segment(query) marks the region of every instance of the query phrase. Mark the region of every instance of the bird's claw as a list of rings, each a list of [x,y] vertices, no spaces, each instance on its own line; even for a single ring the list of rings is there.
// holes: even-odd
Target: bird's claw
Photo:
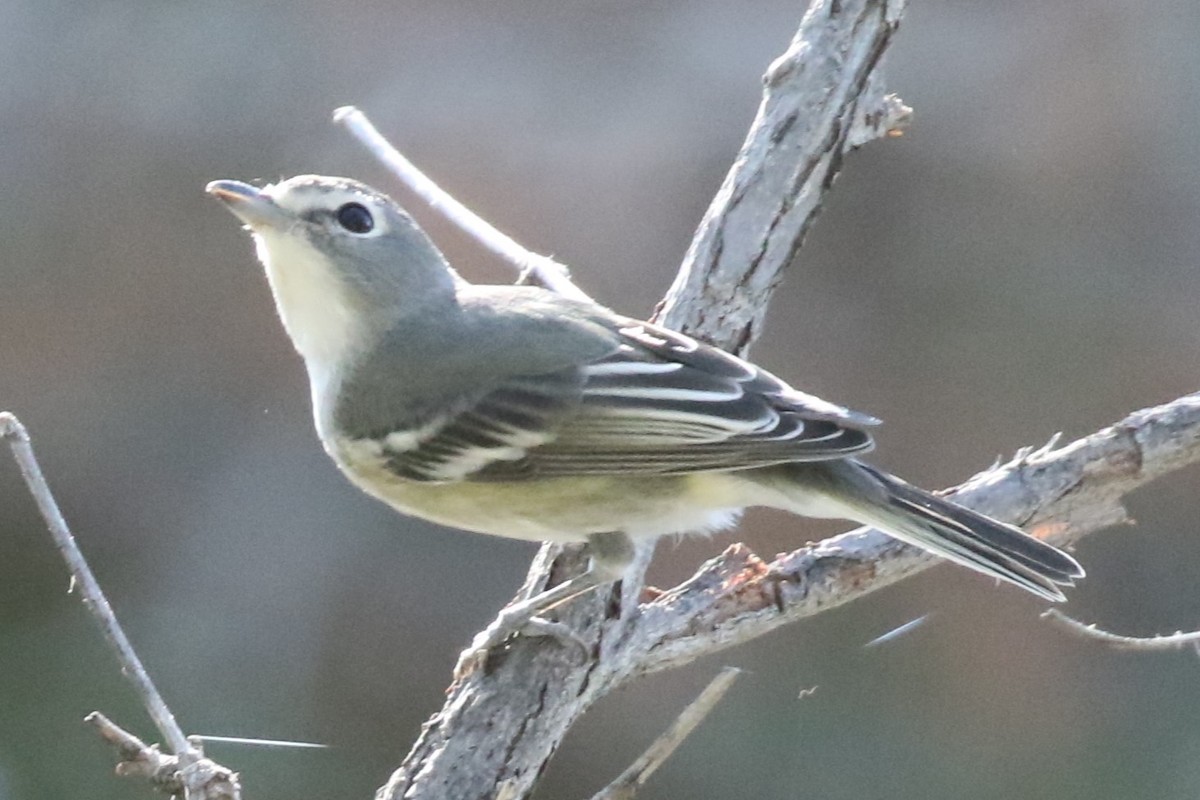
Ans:
[[[453,674],[457,682],[486,664],[491,651],[500,646],[511,637],[517,634],[534,637],[551,637],[568,649],[575,650],[586,660],[590,651],[588,644],[566,624],[541,617],[518,614],[506,614],[506,608],[489,626],[475,636],[472,642],[460,655]]]

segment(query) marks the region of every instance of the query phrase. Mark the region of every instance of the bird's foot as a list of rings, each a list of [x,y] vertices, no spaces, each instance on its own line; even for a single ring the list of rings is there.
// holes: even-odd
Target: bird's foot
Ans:
[[[460,655],[454,670],[454,680],[461,680],[486,664],[490,653],[515,635],[553,638],[567,649],[577,651],[583,659],[591,652],[588,644],[568,626],[563,623],[528,614],[518,604],[503,610],[489,626],[475,636],[472,642]]]
[[[540,615],[593,589],[597,586],[607,584],[619,577],[619,573],[611,575],[612,570],[596,570],[593,557],[593,568],[540,593],[511,604],[502,610],[493,622],[476,636],[469,647],[461,653],[454,671],[455,681],[460,680],[486,664],[491,651],[504,643],[510,636],[520,633],[533,636],[552,637],[569,649],[579,651],[585,659],[590,655],[590,646],[567,625],[545,619]],[[588,542],[595,548],[596,544],[591,537]],[[623,534],[619,542],[628,542]],[[602,543],[607,543],[609,539],[601,539]]]

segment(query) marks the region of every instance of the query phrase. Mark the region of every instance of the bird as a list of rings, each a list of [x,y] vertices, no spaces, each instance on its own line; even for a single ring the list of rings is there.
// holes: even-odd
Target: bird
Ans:
[[[852,520],[1056,603],[1085,571],[1073,556],[1021,530],[918,488],[860,459],[873,448],[876,418],[799,391],[758,365],[673,330],[535,286],[473,284],[460,276],[414,219],[389,196],[351,178],[303,175],[260,187],[233,180],[212,181],[206,188],[251,232],[283,326],[307,368],[316,433],[326,452],[351,482],[395,510],[448,527],[522,540],[587,543],[591,564],[585,572],[511,606],[472,645],[483,652],[537,621],[553,606],[622,577],[640,540],[680,533],[717,531],[733,525],[746,507],[766,506],[803,516]]]

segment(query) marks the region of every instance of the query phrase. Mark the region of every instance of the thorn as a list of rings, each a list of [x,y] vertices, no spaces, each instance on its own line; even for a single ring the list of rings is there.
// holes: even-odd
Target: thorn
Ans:
[[[863,645],[863,648],[872,648],[892,641],[916,629],[925,623],[933,614],[933,612],[929,612],[905,623],[869,641]]]
[[[264,739],[249,737],[239,737],[216,735],[203,735],[193,734],[187,738],[203,742],[216,742],[254,746],[282,748],[329,749],[329,745],[317,743],[284,740]]]

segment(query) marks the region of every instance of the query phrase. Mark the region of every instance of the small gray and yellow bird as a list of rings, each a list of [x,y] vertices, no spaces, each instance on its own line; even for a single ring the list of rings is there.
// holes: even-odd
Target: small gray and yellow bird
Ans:
[[[1084,571],[1073,557],[1023,532],[931,494],[856,459],[872,448],[873,418],[797,391],[760,367],[675,332],[535,287],[474,285],[460,277],[414,220],[388,196],[344,177],[299,176],[261,189],[235,181],[214,181],[206,189],[246,225],[256,242],[284,326],[308,368],[317,433],[326,450],[352,482],[398,511],[456,528],[525,540],[589,543],[591,570],[509,609],[506,623],[517,628],[539,612],[588,588],[618,579],[633,556],[633,539],[728,527],[746,506],[769,506],[806,516],[851,519],[1055,602]],[[506,630],[477,644],[493,645]]]

